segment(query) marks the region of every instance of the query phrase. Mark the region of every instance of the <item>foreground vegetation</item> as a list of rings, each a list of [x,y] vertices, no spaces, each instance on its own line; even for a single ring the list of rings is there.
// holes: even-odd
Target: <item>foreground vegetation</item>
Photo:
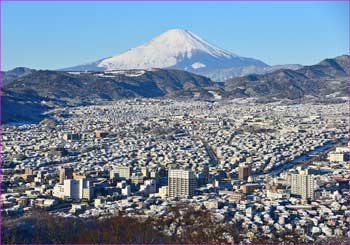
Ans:
[[[115,216],[100,218],[89,218],[87,219],[71,217],[67,218],[55,216],[43,211],[34,211],[29,215],[15,219],[4,218],[2,226],[2,240],[1,244],[116,244],[121,243],[125,244],[129,243],[138,244],[164,244],[175,243],[208,244],[212,243],[219,244],[229,244],[246,242],[246,240],[242,240],[241,235],[250,232],[238,224],[234,224],[220,219],[208,211],[203,209],[198,209],[191,207],[179,205],[170,209],[168,215],[164,217],[143,218],[141,217],[129,217],[122,214]],[[275,243],[294,244],[308,242],[301,236],[294,233],[282,234],[274,232],[268,237],[265,237],[260,234],[254,234],[250,241],[253,243]],[[329,243],[348,244],[347,237],[340,237],[331,240],[326,240],[312,241],[315,243],[320,243],[331,244]]]

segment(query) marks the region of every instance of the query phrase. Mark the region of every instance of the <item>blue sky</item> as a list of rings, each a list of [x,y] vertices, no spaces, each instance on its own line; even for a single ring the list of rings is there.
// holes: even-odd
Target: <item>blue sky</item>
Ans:
[[[45,69],[56,69],[80,64],[93,61],[120,53],[128,49],[142,44],[169,29],[178,28],[188,29],[215,45],[242,56],[257,58],[271,65],[292,63],[307,64],[314,64],[325,58],[349,53],[349,2],[245,2],[186,2],[150,2],[146,3],[132,2],[2,2],[2,28],[1,32],[2,44],[2,70],[6,70],[21,66]]]

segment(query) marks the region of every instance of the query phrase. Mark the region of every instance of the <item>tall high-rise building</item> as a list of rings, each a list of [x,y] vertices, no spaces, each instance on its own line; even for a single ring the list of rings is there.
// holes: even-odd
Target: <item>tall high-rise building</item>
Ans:
[[[149,172],[147,167],[142,167],[141,170],[141,172],[143,176],[148,178],[149,176]]]
[[[171,197],[186,198],[193,197],[196,186],[196,178],[193,172],[189,170],[171,169],[170,169],[168,173],[168,186],[169,196]]]
[[[110,171],[110,179],[121,178],[129,179],[131,176],[132,170],[131,172],[131,167],[127,166],[123,166],[122,165],[114,167],[114,169]]]
[[[108,136],[108,132],[98,131],[100,130],[96,131],[95,132],[95,137],[98,138],[104,138]]]
[[[25,174],[28,175],[33,175],[34,173],[33,169],[31,168],[25,168]]]
[[[247,165],[239,167],[239,180],[246,180],[244,181],[248,180],[248,179],[251,175],[252,170],[251,167],[252,166],[248,166]]]
[[[64,196],[67,197],[74,199],[80,199],[80,181],[72,179],[66,179],[68,180],[64,180]]]
[[[77,180],[73,179],[66,179],[68,180],[64,180],[64,186],[63,184],[64,190],[64,196],[67,197],[74,199],[86,199],[90,200],[92,198],[93,194],[93,188],[90,182],[86,179],[81,179]]]
[[[64,133],[63,135],[63,139],[67,141],[70,140],[80,140],[82,138],[82,134],[74,133]]]
[[[298,195],[300,195],[302,199],[307,199],[309,198],[314,199],[314,192],[316,188],[316,184],[315,181],[314,176],[310,175],[297,174],[293,174],[291,177],[291,194]]]
[[[71,179],[73,179],[73,168],[60,168],[59,173],[59,183],[62,184],[64,183],[64,180]]]

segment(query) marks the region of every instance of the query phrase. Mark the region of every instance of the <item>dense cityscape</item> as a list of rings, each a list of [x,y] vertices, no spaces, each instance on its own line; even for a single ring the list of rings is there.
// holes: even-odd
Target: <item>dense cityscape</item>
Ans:
[[[303,237],[305,242],[313,242],[320,238],[329,239],[346,236],[349,219],[348,203],[349,185],[349,148],[347,144],[347,107],[346,103],[330,104],[302,103],[298,104],[275,103],[261,104],[249,99],[241,99],[210,101],[158,99],[128,99],[97,105],[60,108],[48,112],[52,116],[38,124],[20,124],[4,125],[2,135],[2,217],[9,219],[22,218],[38,208],[59,217],[100,218],[122,215],[143,219],[148,217],[167,218],[172,207],[181,204],[212,213],[217,221],[240,225],[241,242],[248,243],[259,238],[269,238],[273,233],[291,231]]]

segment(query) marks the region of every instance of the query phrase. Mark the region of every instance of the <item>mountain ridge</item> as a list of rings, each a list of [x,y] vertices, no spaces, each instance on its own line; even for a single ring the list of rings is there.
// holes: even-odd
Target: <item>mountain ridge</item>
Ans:
[[[273,97],[295,99],[304,97],[307,95],[321,98],[326,96],[345,97],[347,96],[347,81],[349,78],[350,73],[349,64],[349,55],[342,55],[337,57],[325,59],[315,65],[305,66],[297,70],[285,69],[278,70],[267,74],[253,74],[246,76],[228,80],[225,84],[225,91],[235,97],[265,97],[263,96]]]
[[[151,69],[153,70],[137,70],[94,72],[68,72],[44,70],[39,70],[18,78],[14,81],[3,86],[2,91],[3,95],[2,99],[4,105],[2,118],[5,123],[18,120],[17,119],[32,121],[36,121],[40,120],[43,113],[51,108],[66,106],[75,106],[98,103],[126,98],[145,98],[193,96],[199,94],[204,97],[212,97],[206,88],[220,89],[217,84],[205,77],[183,71],[173,70]]]
[[[330,59],[325,59],[315,65],[305,66],[297,70],[287,69],[281,69],[265,74],[253,74],[228,80],[224,84],[216,83],[206,77],[180,70],[158,69],[117,70],[100,72],[70,72],[43,70],[31,70],[28,74],[22,75],[23,69],[19,69],[18,77],[12,82],[5,84],[2,88],[3,110],[3,123],[20,120],[35,121],[40,121],[43,114],[51,108],[103,103],[109,101],[127,98],[188,98],[216,100],[218,98],[226,99],[237,98],[252,98],[265,102],[288,99],[300,104],[300,100],[313,98],[317,101],[336,101],[347,96],[347,85],[350,73],[348,54]]]

